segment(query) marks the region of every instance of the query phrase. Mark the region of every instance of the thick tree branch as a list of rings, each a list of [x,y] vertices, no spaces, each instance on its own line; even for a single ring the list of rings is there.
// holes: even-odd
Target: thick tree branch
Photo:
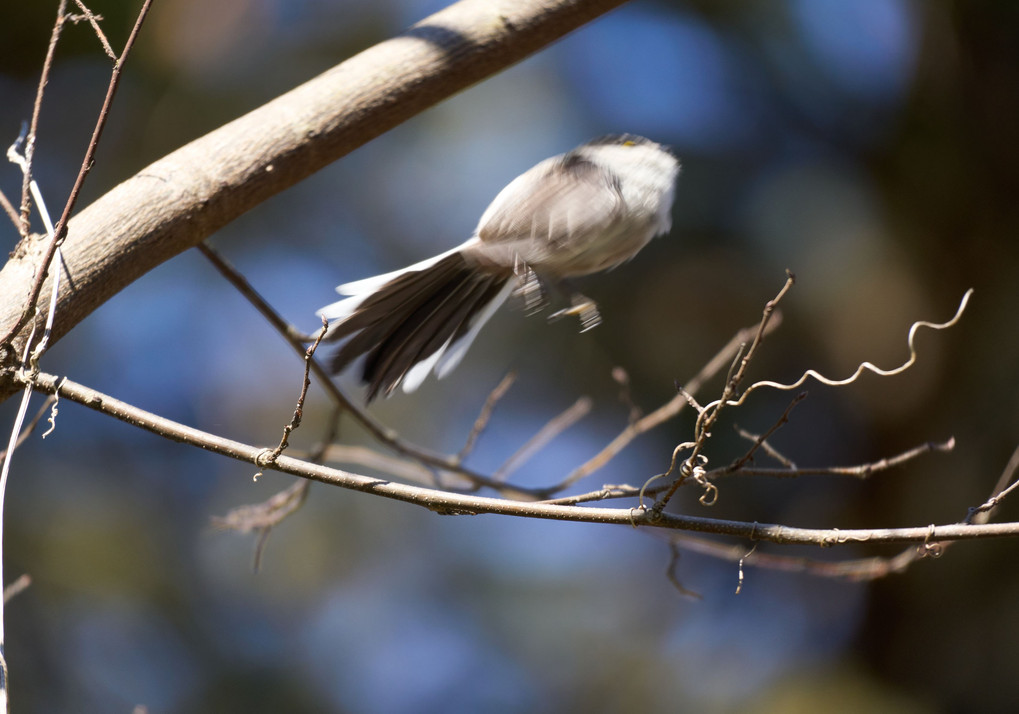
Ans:
[[[617,5],[624,0],[463,0],[418,23],[399,36],[376,45],[259,108],[160,159],[98,199],[71,220],[62,249],[66,279],[61,289],[52,339],[59,339],[93,310],[147,271],[199,242],[246,211],[432,105],[518,61]],[[44,239],[34,236],[24,241],[0,274],[0,335],[18,324],[46,247]],[[8,398],[16,387],[10,380],[0,385],[0,400]],[[30,326],[23,327],[13,342],[16,350],[23,344]]]

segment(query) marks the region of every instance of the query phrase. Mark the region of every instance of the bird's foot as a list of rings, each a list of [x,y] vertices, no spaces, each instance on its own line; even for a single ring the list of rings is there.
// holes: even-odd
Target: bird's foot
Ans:
[[[585,332],[597,326],[601,323],[601,318],[596,303],[583,295],[575,294],[572,299],[572,303],[571,307],[560,310],[549,316],[550,321],[561,319],[562,317],[575,315],[579,317],[581,324],[581,333]]]

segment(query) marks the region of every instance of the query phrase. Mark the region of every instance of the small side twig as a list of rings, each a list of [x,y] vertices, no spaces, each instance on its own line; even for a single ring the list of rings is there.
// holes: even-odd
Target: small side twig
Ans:
[[[790,461],[773,450],[766,441],[783,426],[788,423],[790,412],[808,395],[805,391],[798,394],[788,405],[780,417],[767,431],[760,435],[752,438],[753,442],[751,448],[740,458],[727,467],[727,471],[732,472],[740,469],[751,460],[758,449],[763,449],[781,463],[790,468],[796,469]],[[747,434],[741,430],[738,430],[742,436]]]
[[[318,334],[317,338],[307,349],[304,356],[305,364],[304,368],[302,386],[291,421],[283,428],[283,435],[277,447],[272,450],[266,450],[264,457],[260,455],[258,462],[259,467],[267,467],[276,461],[276,460],[289,445],[289,435],[300,426],[303,418],[304,405],[311,382],[310,375],[311,366],[314,355],[325,334],[325,328],[328,322],[323,318],[323,328]]]
[[[493,475],[493,481],[503,481],[518,469],[528,460],[556,437],[588,414],[592,407],[592,400],[588,397],[581,397],[571,406],[549,421],[514,453]]]
[[[22,428],[18,437],[14,445],[15,450],[21,446],[32,434],[38,426],[43,417],[57,401],[55,395],[49,395],[37,412],[33,419]],[[6,458],[7,454],[7,448],[0,451],[0,459]]]
[[[756,434],[735,426],[736,433],[743,439],[756,443],[760,441],[758,445],[759,449],[763,451],[771,458],[787,469],[794,471],[797,467],[794,461],[780,452],[766,439],[765,435]]]
[[[729,475],[738,476],[789,478],[824,475],[831,476],[850,476],[861,480],[869,478],[872,474],[899,466],[924,454],[935,452],[949,452],[955,448],[955,438],[951,437],[944,442],[927,442],[893,456],[866,463],[848,466],[777,468],[741,468],[733,471],[729,466],[711,470],[706,475],[711,479]]]
[[[0,205],[15,227],[20,233],[21,227],[21,220],[18,212],[2,190],[0,190]]]
[[[681,583],[677,574],[681,553],[680,549],[673,543],[670,543],[670,559],[666,569],[667,578],[681,595],[695,599],[702,600],[702,595],[694,590],[688,588]]]
[[[31,120],[27,129],[11,149],[16,148],[24,136],[24,154],[27,166],[23,173],[19,225],[19,231],[22,238],[27,238],[30,231],[31,198],[30,185],[32,178],[32,166],[38,125],[44,94],[52,69],[55,52],[66,18],[66,0],[60,0],[55,21],[53,26],[36,93]],[[53,255],[49,255],[42,267],[47,267]],[[29,303],[29,307],[34,306],[37,295]],[[16,334],[16,329],[10,335]],[[7,342],[9,338],[1,341]]]
[[[990,497],[982,504],[972,509],[965,520],[970,523],[987,523],[995,508],[1009,495],[1019,487],[1019,446],[1014,451],[994,488]]]
[[[253,570],[259,572],[262,557],[271,529],[299,509],[305,502],[311,481],[302,479],[263,502],[235,507],[222,517],[212,517],[212,524],[216,529],[237,531],[243,533],[258,532],[258,537],[253,558]]]
[[[904,572],[911,563],[919,559],[917,546],[911,546],[892,557],[872,557],[834,561],[827,561],[814,558],[762,552],[756,542],[749,551],[743,544],[727,544],[690,534],[670,534],[670,547],[692,552],[739,564],[738,589],[742,586],[744,580],[743,566],[751,566],[785,572],[810,574],[815,576],[853,581],[869,581]]]
[[[75,0],[75,3],[82,12],[82,16],[69,16],[74,21],[83,19],[89,22],[92,28],[103,47],[105,52],[110,59],[117,61],[117,57],[99,24],[104,18],[95,14],[80,0]]]
[[[471,452],[478,438],[487,426],[498,403],[508,391],[517,378],[516,371],[509,371],[488,396],[468,436],[464,446],[456,457],[456,462],[461,463]]]

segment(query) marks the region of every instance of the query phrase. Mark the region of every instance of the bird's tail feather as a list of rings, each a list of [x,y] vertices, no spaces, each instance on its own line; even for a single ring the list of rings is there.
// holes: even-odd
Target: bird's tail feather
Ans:
[[[340,319],[329,327],[326,336],[328,340],[348,339],[334,355],[331,365],[333,372],[340,372],[362,354],[366,355],[362,378],[368,386],[367,400],[375,398],[381,390],[387,396],[402,382],[408,393],[417,388],[434,366],[442,377],[455,367],[484,323],[509,295],[513,281],[511,272],[495,274],[480,271],[470,265],[458,251],[438,259],[384,276],[388,281],[369,279],[344,286],[348,290],[355,285],[366,290],[324,308],[319,312],[328,319]]]

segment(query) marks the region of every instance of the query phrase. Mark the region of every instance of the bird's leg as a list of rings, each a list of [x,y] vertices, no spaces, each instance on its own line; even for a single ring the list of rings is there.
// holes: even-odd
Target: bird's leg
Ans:
[[[581,332],[585,332],[601,324],[601,319],[596,302],[582,294],[566,281],[560,281],[558,287],[562,288],[569,292],[571,306],[553,313],[549,318],[550,321],[559,319],[565,316],[575,315],[579,317],[581,324]]]
[[[529,316],[541,311],[547,305],[547,299],[544,286],[531,267],[521,263],[515,266],[515,271],[518,277],[518,286],[515,293],[523,298],[525,314]]]

